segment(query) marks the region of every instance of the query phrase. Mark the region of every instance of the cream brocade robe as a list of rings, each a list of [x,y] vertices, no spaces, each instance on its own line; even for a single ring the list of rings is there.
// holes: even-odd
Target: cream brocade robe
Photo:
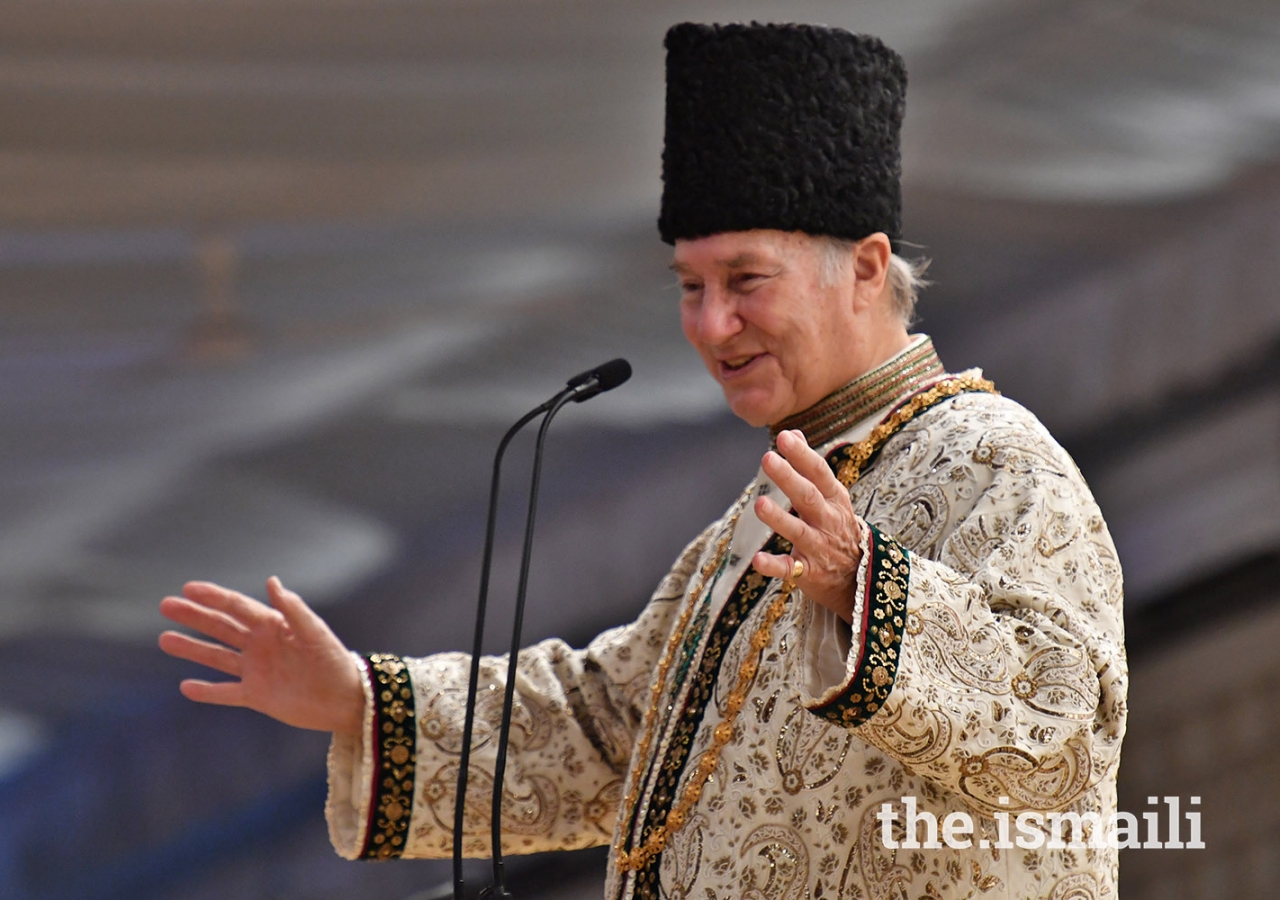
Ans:
[[[858,584],[867,631],[858,635],[796,591],[763,651],[731,739],[683,828],[669,835],[664,851],[637,873],[621,873],[611,853],[606,897],[735,898],[1011,898],[1075,900],[1116,897],[1116,850],[981,848],[997,839],[996,810],[1097,812],[1104,823],[1116,807],[1115,781],[1125,717],[1126,666],[1123,648],[1120,567],[1104,521],[1074,463],[1029,411],[996,394],[965,393],[926,409],[893,436],[850,491],[854,509],[871,525]],[[517,853],[642,841],[641,832],[663,822],[726,713],[725,702],[755,627],[780,585],[747,571],[750,558],[771,536],[751,511],[751,499],[774,488],[761,471],[729,512],[686,547],[635,623],[605,632],[582,651],[551,639],[526,650],[520,659],[504,804],[504,852]],[[334,846],[346,857],[445,857],[451,853],[455,782],[469,659],[462,653],[423,658],[370,657],[369,725],[362,741],[336,739],[331,751],[328,815]],[[727,566],[713,580],[710,605],[691,617],[678,662],[671,666],[633,817],[622,810],[659,660],[702,569],[738,510]],[[484,659],[466,826],[466,855],[489,856],[489,791],[506,659]],[[901,815],[908,794],[941,822],[949,811],[967,811],[977,823],[971,849],[887,849],[876,813],[886,801]],[[895,403],[875,412],[820,449],[833,463],[847,444],[864,439]],[[864,644],[878,640],[880,667],[864,657]]]

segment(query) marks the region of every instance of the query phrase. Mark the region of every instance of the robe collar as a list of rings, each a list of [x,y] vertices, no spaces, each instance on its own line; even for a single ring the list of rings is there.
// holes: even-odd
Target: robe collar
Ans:
[[[812,406],[770,427],[771,442],[776,444],[777,435],[783,430],[798,429],[803,432],[810,447],[816,448],[830,441],[876,410],[881,408],[907,393],[913,393],[930,381],[946,373],[928,335],[920,335],[904,350],[876,368],[860,376]]]

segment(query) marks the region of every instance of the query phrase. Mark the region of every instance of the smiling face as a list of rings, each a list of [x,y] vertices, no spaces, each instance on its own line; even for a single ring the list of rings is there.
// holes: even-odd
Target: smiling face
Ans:
[[[722,389],[733,412],[753,426],[774,424],[809,407],[907,345],[906,331],[901,322],[884,316],[882,297],[888,253],[886,238],[883,253],[856,251],[854,263],[834,277],[824,278],[822,250],[816,240],[804,234],[769,230],[722,233],[703,238],[677,241],[671,267],[680,281],[682,330]]]

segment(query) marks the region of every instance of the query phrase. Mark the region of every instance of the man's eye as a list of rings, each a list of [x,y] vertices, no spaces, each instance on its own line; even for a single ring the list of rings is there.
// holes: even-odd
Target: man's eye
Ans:
[[[688,282],[681,282],[679,286],[681,291],[686,294],[699,292],[702,289],[702,285],[698,283]]]

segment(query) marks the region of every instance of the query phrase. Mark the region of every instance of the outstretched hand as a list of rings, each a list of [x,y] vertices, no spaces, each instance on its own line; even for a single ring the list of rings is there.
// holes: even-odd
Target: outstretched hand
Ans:
[[[249,708],[296,727],[350,734],[360,734],[364,707],[362,675],[345,646],[301,598],[273,577],[266,583],[270,607],[240,593],[205,581],[185,584],[182,597],[165,597],[159,609],[167,619],[214,640],[204,640],[171,630],[160,634],[159,647],[169,655],[195,662],[231,676],[237,680],[216,683],[198,679],[182,680],[180,691],[192,701]]]
[[[761,462],[764,470],[791,502],[793,510],[789,511],[765,495],[755,501],[755,512],[762,521],[794,546],[788,556],[758,552],[752,560],[756,570],[767,577],[786,578],[792,574],[794,561],[802,561],[805,570],[795,583],[812,600],[830,609],[847,622],[851,622],[855,597],[856,575],[862,555],[860,523],[852,507],[847,489],[837,480],[824,458],[809,447],[801,431],[787,430],[777,436],[777,451],[768,451]]]

